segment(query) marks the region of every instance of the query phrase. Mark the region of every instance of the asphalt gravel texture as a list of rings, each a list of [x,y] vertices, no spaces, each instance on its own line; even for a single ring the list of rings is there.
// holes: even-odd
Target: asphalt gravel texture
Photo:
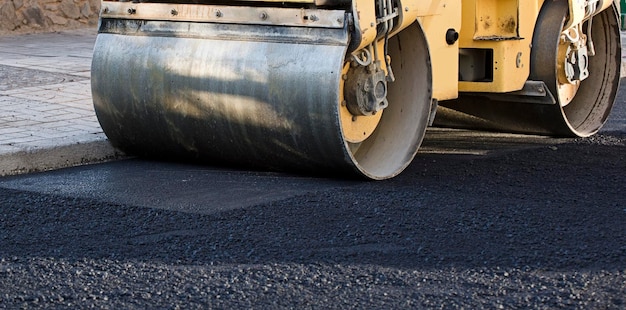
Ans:
[[[626,135],[615,131],[590,138],[507,150],[486,155],[420,154],[405,172],[392,180],[377,182],[300,177],[319,184],[291,197],[212,212],[200,213],[122,203],[99,197],[80,197],[63,192],[42,192],[5,187],[8,181],[36,182],[38,177],[80,175],[104,165],[87,166],[39,174],[0,179],[0,308],[111,309],[275,308],[384,309],[429,308],[456,309],[505,308],[625,309],[626,301]],[[138,159],[104,164],[110,170],[125,169],[141,176],[144,163]],[[265,174],[280,186],[282,174]],[[199,192],[212,190],[204,185],[195,189]],[[249,172],[243,179],[265,172]],[[215,205],[200,205],[210,210]]]

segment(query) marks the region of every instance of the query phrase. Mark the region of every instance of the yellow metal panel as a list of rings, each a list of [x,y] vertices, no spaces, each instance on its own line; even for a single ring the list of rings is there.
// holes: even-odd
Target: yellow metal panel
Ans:
[[[479,40],[495,38],[500,40],[505,39],[513,39],[518,38],[518,0],[476,0],[476,7],[474,39]]]
[[[371,43],[376,39],[377,32],[376,27],[376,14],[375,10],[374,1],[368,0],[353,0],[353,8],[355,24],[356,29],[360,30],[362,38],[359,46],[355,50],[357,51],[365,47]]]
[[[426,14],[426,12],[430,12],[429,6],[432,2],[413,0],[398,0],[398,6],[400,9],[399,11],[398,24],[395,28],[391,33],[392,36],[399,32],[401,30],[413,24],[416,20],[417,16],[422,16]]]
[[[535,23],[543,0],[525,0],[521,1],[513,0],[498,1],[494,0],[463,0],[462,30],[459,42],[459,48],[493,49],[493,81],[479,82],[459,81],[459,92],[507,92],[520,90],[528,78],[530,65],[530,51]],[[484,27],[487,19],[495,22],[494,27]],[[515,23],[509,22],[517,14]],[[490,6],[483,9],[483,5]]]
[[[430,5],[428,8],[422,7],[418,18],[426,34],[429,46],[433,71],[432,73],[433,81],[433,98],[440,100],[454,99],[458,97],[458,41],[451,45],[446,42],[446,33],[449,29],[453,29],[460,33],[461,29],[461,0],[441,0],[437,1],[430,1]]]

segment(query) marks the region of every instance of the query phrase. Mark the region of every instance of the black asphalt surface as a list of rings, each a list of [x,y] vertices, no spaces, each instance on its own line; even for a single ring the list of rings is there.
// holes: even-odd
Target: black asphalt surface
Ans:
[[[380,309],[433,308],[509,308],[625,309],[626,303],[626,134],[617,122],[610,130],[588,139],[567,140],[479,133],[462,131],[431,131],[422,152],[402,175],[389,181],[367,182],[148,161],[134,159],[0,179],[0,308],[144,308],[337,308]],[[469,137],[454,147],[439,148],[448,136]],[[624,98],[620,95],[615,116],[623,115]]]

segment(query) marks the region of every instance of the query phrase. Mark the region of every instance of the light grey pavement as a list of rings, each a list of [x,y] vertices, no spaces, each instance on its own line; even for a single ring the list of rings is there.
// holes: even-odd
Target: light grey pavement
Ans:
[[[13,36],[0,36],[0,175],[13,174],[54,169],[110,159],[118,155],[109,144],[96,119],[91,97],[90,80],[90,69],[93,47],[96,35],[96,28],[90,28],[59,33],[36,34]]]
[[[92,28],[56,33],[7,36],[0,36],[0,175],[5,175],[47,170],[113,159],[122,155],[110,146],[96,119],[92,103],[90,85],[90,67],[92,51],[96,36],[96,28]],[[625,71],[626,57],[622,57],[622,77]],[[624,42],[626,38],[624,31],[622,37]]]

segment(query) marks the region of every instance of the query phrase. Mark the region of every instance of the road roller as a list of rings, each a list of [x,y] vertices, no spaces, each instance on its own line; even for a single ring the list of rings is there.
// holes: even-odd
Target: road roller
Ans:
[[[376,180],[392,178],[402,172],[414,158],[429,126],[440,126],[566,137],[585,137],[595,134],[608,118],[618,89],[621,59],[619,3],[611,0],[200,0],[117,1],[103,0],[91,70],[92,95],[98,120],[112,145],[128,154],[183,160],[197,160],[214,165],[229,165],[263,170],[355,176]]]

